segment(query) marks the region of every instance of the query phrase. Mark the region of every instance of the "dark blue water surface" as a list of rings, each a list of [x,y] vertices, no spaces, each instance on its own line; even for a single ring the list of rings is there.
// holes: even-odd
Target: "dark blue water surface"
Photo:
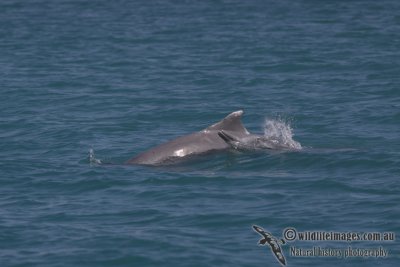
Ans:
[[[400,2],[395,0],[377,1],[210,1],[165,1],[1,0],[0,8],[0,266],[280,266],[268,247],[257,246],[260,237],[250,226],[257,224],[280,240],[285,227],[293,227],[300,231],[372,232],[400,233]],[[251,132],[262,133],[266,120],[284,122],[304,149],[295,152],[219,153],[175,166],[161,167],[128,166],[123,163],[134,155],[167,140],[204,128],[238,109],[244,109],[243,122]],[[400,266],[400,246],[398,241],[301,242],[297,240],[281,246],[288,266]],[[297,257],[291,254],[291,247],[309,248],[314,246],[325,248],[383,248],[390,253],[385,258],[355,257],[344,259],[333,257]],[[96,158],[114,165],[90,163],[89,149],[94,151]]]

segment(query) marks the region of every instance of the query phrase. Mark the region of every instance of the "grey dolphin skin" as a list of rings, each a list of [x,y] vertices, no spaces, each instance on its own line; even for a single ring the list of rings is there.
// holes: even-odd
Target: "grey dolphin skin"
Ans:
[[[232,148],[232,144],[229,144],[230,140],[226,140],[220,136],[225,135],[232,139],[239,140],[249,136],[250,134],[241,122],[241,117],[244,111],[240,110],[231,113],[222,120],[198,132],[180,137],[155,147],[136,156],[126,162],[128,164],[157,165],[168,164],[176,162],[176,160],[192,155],[196,155],[214,151],[225,150]]]

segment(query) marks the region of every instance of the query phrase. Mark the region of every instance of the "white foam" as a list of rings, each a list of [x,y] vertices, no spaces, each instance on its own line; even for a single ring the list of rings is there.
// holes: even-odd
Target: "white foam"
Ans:
[[[296,141],[293,140],[293,133],[289,123],[285,122],[281,119],[276,120],[270,119],[266,119],[264,125],[264,135],[267,139],[271,140],[278,145],[279,145],[292,149],[302,149],[302,147],[300,143]]]
[[[100,164],[103,162],[99,159],[96,159],[95,154],[93,149],[91,149],[93,148],[89,149],[89,161],[91,165],[96,164]]]

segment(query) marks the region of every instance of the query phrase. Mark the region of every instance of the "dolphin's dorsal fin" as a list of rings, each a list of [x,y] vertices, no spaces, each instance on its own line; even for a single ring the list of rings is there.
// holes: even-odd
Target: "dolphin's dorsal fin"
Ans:
[[[212,125],[205,129],[210,131],[212,130],[216,131],[223,130],[238,132],[240,132],[246,134],[250,134],[247,130],[243,125],[241,121],[241,117],[244,111],[240,110],[231,113],[222,120],[219,122]]]

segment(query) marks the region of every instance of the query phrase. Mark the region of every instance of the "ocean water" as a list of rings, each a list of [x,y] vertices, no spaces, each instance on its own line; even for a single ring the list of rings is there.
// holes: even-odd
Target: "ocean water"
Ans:
[[[252,225],[259,225],[278,239],[282,239],[284,229],[292,227],[299,231],[372,232],[397,234],[394,241],[292,241],[281,245],[288,266],[399,266],[400,262],[400,52],[400,2],[395,0],[373,1],[241,1],[237,0],[165,1],[1,0],[0,8],[0,266],[280,266],[269,246],[256,245],[261,236],[252,230]],[[171,139],[202,129],[239,109],[244,109],[243,122],[250,132],[270,134],[271,129],[285,129],[286,135],[301,144],[302,149],[294,152],[218,153],[177,165],[162,167],[129,166],[122,164],[136,154]],[[329,249],[364,248],[384,248],[389,254],[385,257],[352,257],[292,256],[292,248],[315,247]],[[89,156],[90,149],[98,160],[113,164],[99,164]]]

